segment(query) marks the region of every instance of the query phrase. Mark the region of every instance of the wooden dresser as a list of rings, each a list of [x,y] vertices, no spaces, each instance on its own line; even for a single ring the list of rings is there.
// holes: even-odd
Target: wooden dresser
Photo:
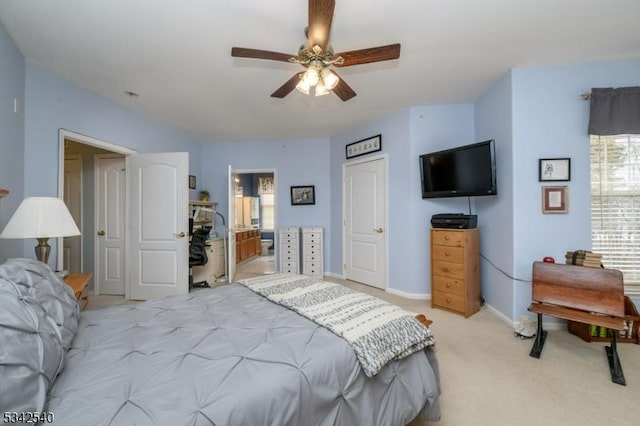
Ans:
[[[432,307],[440,308],[469,317],[480,309],[479,243],[479,234],[478,229],[450,229],[432,228],[431,233],[431,277]]]

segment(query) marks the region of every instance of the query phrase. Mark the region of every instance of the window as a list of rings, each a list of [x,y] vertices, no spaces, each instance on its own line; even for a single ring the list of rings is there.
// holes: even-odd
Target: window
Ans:
[[[265,231],[269,231],[273,230],[275,226],[274,221],[274,214],[275,210],[274,199],[274,193],[262,193],[260,195],[261,217],[262,221],[261,226],[261,230]]]
[[[626,293],[640,294],[640,135],[617,135],[615,136],[591,136],[591,200],[592,222],[592,251],[603,254],[603,264],[608,268],[617,269],[623,272]]]

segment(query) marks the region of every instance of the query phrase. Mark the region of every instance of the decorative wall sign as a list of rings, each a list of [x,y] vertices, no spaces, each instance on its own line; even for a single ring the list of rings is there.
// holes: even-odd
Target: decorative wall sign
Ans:
[[[376,135],[376,136],[358,141],[350,144],[346,145],[346,158],[348,159],[374,152],[381,151],[381,135]]]
[[[570,181],[570,158],[551,158],[549,159],[539,159],[539,181]]]
[[[549,213],[568,213],[568,186],[542,186],[542,212],[546,214]]]

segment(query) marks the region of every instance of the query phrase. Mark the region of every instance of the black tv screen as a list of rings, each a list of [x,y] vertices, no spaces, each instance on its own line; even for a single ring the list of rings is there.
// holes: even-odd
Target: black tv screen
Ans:
[[[486,141],[458,147],[441,151],[424,154],[420,156],[420,163],[422,190],[422,198],[474,196],[497,195],[495,157],[494,139]]]

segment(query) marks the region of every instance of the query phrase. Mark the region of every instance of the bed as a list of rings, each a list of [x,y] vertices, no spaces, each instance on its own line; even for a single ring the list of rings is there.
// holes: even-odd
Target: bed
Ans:
[[[13,259],[0,266],[0,316],[0,375],[11,379],[0,382],[0,412],[47,412],[46,423],[69,425],[402,425],[418,417],[429,420],[439,420],[439,381],[437,360],[433,345],[388,362],[369,378],[351,345],[342,337],[288,307],[275,303],[246,285],[236,284],[201,290],[185,295],[79,313],[71,292],[47,266],[25,259]],[[29,353],[29,362],[16,361]],[[18,342],[27,345],[18,353]],[[23,379],[23,383],[12,383],[12,378]],[[23,320],[25,324],[17,324],[15,317]],[[56,299],[47,305],[46,297]]]

